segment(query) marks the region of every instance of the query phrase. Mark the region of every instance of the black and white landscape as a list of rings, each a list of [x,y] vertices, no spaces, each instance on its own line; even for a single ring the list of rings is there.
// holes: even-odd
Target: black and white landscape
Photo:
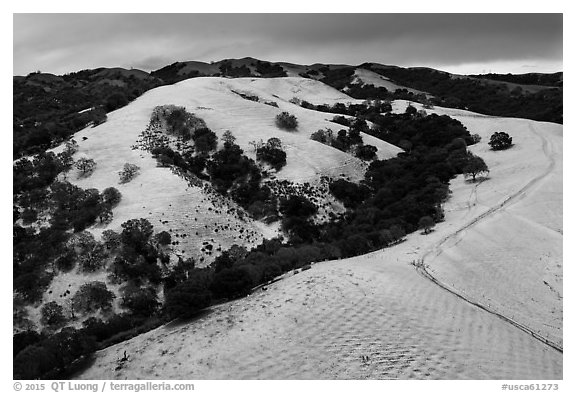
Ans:
[[[227,56],[212,61],[197,58],[193,51],[178,61],[145,70],[125,66],[139,59],[118,60],[116,65],[51,73],[49,69],[14,77],[13,188],[13,219],[14,379],[519,379],[563,379],[563,179],[563,72],[454,74],[430,67],[431,62],[397,66],[383,53],[349,62],[309,58],[305,65],[293,61],[293,51],[287,50],[287,61]],[[536,64],[539,45],[556,45],[561,59],[562,15],[548,15],[530,30]],[[32,19],[15,15],[15,74],[19,69],[18,55],[30,62],[19,34]],[[495,29],[507,43],[514,36],[514,15],[510,15],[509,31]],[[527,57],[516,48],[508,59],[499,48],[500,61],[518,61]],[[170,58],[171,53],[155,53],[159,59]],[[247,44],[246,55],[259,52]],[[473,28],[476,41],[484,38]]]

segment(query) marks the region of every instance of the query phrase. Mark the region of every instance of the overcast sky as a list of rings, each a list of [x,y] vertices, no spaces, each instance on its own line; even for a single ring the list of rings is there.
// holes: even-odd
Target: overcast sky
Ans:
[[[364,62],[374,62],[403,66],[426,66],[457,73],[507,72],[516,73],[562,71],[562,14],[14,14],[14,29],[13,50],[15,75],[24,75],[37,70],[58,74],[96,67],[132,67],[150,71],[177,61],[195,60],[208,61],[249,56],[272,61],[284,61],[303,64],[324,63],[360,64]]]

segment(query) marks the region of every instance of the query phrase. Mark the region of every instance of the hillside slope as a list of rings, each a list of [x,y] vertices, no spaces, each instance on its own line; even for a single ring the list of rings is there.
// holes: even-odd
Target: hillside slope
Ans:
[[[290,98],[295,94],[310,100],[310,94],[301,95],[298,91],[316,91],[308,85],[312,83],[325,90],[332,89],[320,83],[301,78],[263,79],[195,78],[170,86],[154,89],[127,106],[109,114],[108,121],[96,127],[83,130],[75,135],[80,147],[78,155],[85,155],[97,161],[96,171],[90,177],[79,179],[73,173],[68,179],[81,187],[103,189],[114,185],[122,192],[123,200],[114,212],[114,220],[107,228],[116,228],[127,219],[147,216],[155,226],[162,221],[166,223],[166,228],[185,229],[189,233],[199,232],[199,238],[180,239],[182,250],[193,250],[195,244],[217,236],[209,230],[220,222],[230,220],[235,225],[247,226],[254,234],[247,243],[255,244],[263,238],[253,223],[239,223],[237,218],[227,217],[221,206],[231,203],[205,194],[200,187],[191,185],[171,172],[169,168],[159,168],[149,153],[131,149],[146,126],[153,108],[158,105],[171,104],[183,106],[204,120],[219,137],[228,129],[236,136],[237,142],[250,157],[256,158],[250,142],[276,137],[281,139],[287,154],[287,165],[276,174],[276,178],[299,182],[319,182],[321,176],[346,177],[356,180],[362,179],[366,163],[350,155],[310,139],[311,134],[321,128],[331,127],[335,129],[342,126],[327,121],[332,115],[304,109],[290,103],[284,98],[273,97],[274,92]],[[296,132],[282,131],[275,124],[275,115],[285,109],[296,115],[300,124]],[[126,161],[141,166],[141,174],[131,183],[118,184],[118,173]],[[365,142],[378,146],[378,157],[382,159],[394,156],[401,149],[364,134]],[[257,95],[264,100],[276,102],[279,108],[245,99],[233,92]],[[344,101],[348,97],[334,90],[335,99]],[[238,239],[230,238],[221,246],[226,247]],[[319,89],[318,98],[325,91]]]
[[[343,126],[328,121],[333,115],[304,109],[287,101],[297,95],[300,99],[320,100],[324,96],[331,102],[352,100],[345,95],[319,82],[297,77],[265,80],[255,79],[196,78],[173,85],[157,88],[148,92],[127,106],[110,113],[106,122],[95,127],[82,130],[73,136],[80,147],[74,158],[86,157],[96,160],[96,170],[88,177],[80,177],[77,169],[68,174],[67,180],[85,189],[95,188],[101,191],[109,187],[116,187],[122,194],[122,201],[113,211],[113,220],[108,224],[97,224],[89,229],[98,239],[104,230],[122,231],[121,224],[131,219],[147,218],[154,227],[154,232],[169,231],[173,242],[171,246],[172,260],[194,258],[197,268],[209,265],[219,253],[237,244],[250,249],[261,243],[264,238],[271,238],[280,234],[278,222],[268,225],[251,219],[237,204],[214,191],[210,184],[199,180],[191,182],[165,167],[160,167],[149,152],[133,148],[148,124],[153,108],[159,105],[172,104],[184,107],[206,121],[208,127],[221,137],[225,131],[230,130],[245,153],[252,158],[256,158],[251,142],[276,137],[280,139],[287,154],[287,165],[268,179],[285,180],[301,185],[307,182],[321,190],[317,220],[325,220],[328,213],[344,211],[342,205],[328,193],[324,176],[358,181],[363,178],[367,163],[349,154],[310,139],[311,134],[321,128],[331,127],[336,131]],[[41,303],[26,307],[29,318],[37,327],[41,326],[41,305],[53,300],[64,306],[70,294],[74,294],[86,281],[103,280],[116,295],[114,310],[118,313],[120,301],[119,285],[108,278],[106,272],[83,273],[76,269],[68,273],[57,274],[44,294]],[[280,130],[275,123],[275,116],[284,109],[296,115],[299,122],[298,130],[291,132]],[[402,150],[368,135],[363,135],[364,142],[378,147],[378,157],[382,159],[394,156]],[[118,174],[126,162],[140,166],[140,174],[132,181],[120,185]],[[241,95],[258,96],[259,102],[246,99]],[[73,323],[78,327],[83,323],[80,319]],[[277,107],[265,104],[275,102]],[[53,150],[59,153],[61,146]]]
[[[457,117],[471,132],[480,134],[484,141],[473,149],[485,159],[491,169],[490,179],[480,183],[468,183],[457,177],[452,184],[453,195],[446,205],[446,220],[427,236],[416,233],[407,236],[406,241],[393,247],[350,259],[314,264],[312,268],[273,284],[249,297],[214,307],[212,312],[196,321],[165,326],[97,353],[94,364],[76,377],[83,379],[348,379],[371,378],[394,379],[562,379],[562,354],[502,319],[455,296],[419,274],[411,263],[423,259],[433,274],[473,300],[520,322],[561,342],[562,279],[561,268],[561,166],[562,126],[515,119],[492,118],[458,110]],[[491,132],[503,129],[510,132],[516,144],[511,150],[497,153],[486,150],[486,141]],[[130,355],[130,360],[118,369],[117,362],[124,350]],[[550,296],[541,280],[547,282],[555,296]],[[434,112],[454,114],[452,110],[437,108]],[[406,104],[401,102],[394,105],[401,111]],[[533,202],[546,210],[533,209]]]
[[[525,325],[562,347],[563,312],[562,246],[563,242],[562,211],[563,192],[562,177],[562,126],[552,123],[535,122],[518,119],[472,116],[464,111],[458,112],[441,108],[439,112],[447,112],[483,138],[483,143],[472,146],[471,151],[483,157],[490,169],[489,180],[477,184],[472,188],[459,177],[452,182],[451,190],[470,190],[461,199],[451,198],[455,206],[450,209],[465,209],[468,218],[482,216],[481,220],[448,237],[424,255],[424,261],[435,276],[458,290]],[[514,147],[505,151],[492,151],[486,143],[492,133],[502,129],[513,137]]]

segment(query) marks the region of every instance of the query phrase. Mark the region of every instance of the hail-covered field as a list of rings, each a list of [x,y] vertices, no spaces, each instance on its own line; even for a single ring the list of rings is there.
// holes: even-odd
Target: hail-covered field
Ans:
[[[490,117],[464,111],[436,108],[427,112],[446,113],[461,121],[472,134],[480,134],[482,141],[470,149],[485,160],[490,169],[489,179],[471,184],[459,176],[451,184],[452,196],[445,205],[446,217],[430,235],[412,233],[399,245],[358,257],[314,264],[311,269],[291,275],[245,298],[217,306],[198,320],[165,326],[98,352],[92,366],[75,377],[83,379],[345,379],[368,378],[467,379],[562,379],[563,354],[556,349],[562,346],[562,125],[525,120]],[[494,131],[505,131],[513,137],[514,146],[507,151],[492,152],[486,143]],[[325,115],[294,108],[283,100],[278,106],[294,111],[303,124],[321,125]],[[216,119],[205,116],[208,125],[219,131]],[[118,360],[125,350],[130,359],[119,367]],[[393,109],[403,111],[407,102],[396,102]],[[240,79],[239,84],[248,89],[251,81]]]
[[[142,132],[147,128],[154,107],[164,105],[181,106],[206,122],[207,126],[220,137],[227,131],[232,132],[245,154],[254,159],[256,155],[251,142],[265,141],[273,137],[279,138],[287,155],[287,165],[266,180],[289,181],[291,191],[308,183],[320,209],[315,221],[323,221],[331,213],[343,212],[343,206],[328,193],[325,177],[344,178],[354,181],[362,179],[368,164],[352,155],[310,139],[311,134],[320,129],[330,128],[335,132],[344,127],[330,121],[335,115],[306,109],[290,102],[294,97],[314,103],[357,102],[346,95],[320,82],[297,77],[269,79],[249,78],[233,79],[208,77],[185,80],[174,85],[161,87],[149,91],[125,107],[109,113],[107,121],[95,127],[86,128],[73,136],[79,148],[73,159],[84,157],[96,161],[95,171],[89,177],[82,177],[74,170],[67,174],[66,179],[84,189],[95,188],[101,191],[109,187],[116,187],[123,194],[120,204],[113,209],[113,220],[107,224],[98,224],[87,229],[98,239],[104,230],[122,231],[121,224],[131,219],[145,218],[153,225],[155,232],[168,231],[172,239],[172,259],[193,257],[198,267],[207,266],[221,252],[235,245],[244,246],[249,249],[261,243],[264,238],[281,235],[279,223],[266,224],[252,219],[237,204],[214,191],[208,182],[191,182],[168,168],[158,166],[155,158],[147,151],[135,148]],[[82,273],[77,268],[68,273],[55,275],[39,306],[26,306],[29,319],[39,327],[41,305],[54,300],[68,310],[71,296],[85,283],[91,281],[103,281],[115,293],[114,310],[118,313],[120,301],[119,285],[109,280],[105,272]],[[378,158],[383,159],[392,157],[402,150],[368,135],[363,135],[364,142],[378,147]],[[285,131],[278,128],[274,118],[283,111],[287,111],[296,116],[299,124],[295,131]],[[118,174],[127,162],[141,167],[139,175],[129,182],[120,185]],[[81,327],[82,319],[73,324]],[[59,153],[61,146],[53,150]]]

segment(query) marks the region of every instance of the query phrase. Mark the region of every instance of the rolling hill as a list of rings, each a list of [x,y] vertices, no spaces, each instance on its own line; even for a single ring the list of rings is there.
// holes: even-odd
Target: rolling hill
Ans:
[[[15,149],[19,155],[48,150],[15,162],[14,228],[15,260],[14,320],[15,350],[19,372],[35,377],[59,376],[76,357],[87,361],[88,367],[74,374],[79,379],[562,379],[563,375],[562,124],[495,115],[483,102],[484,92],[497,92],[499,104],[506,101],[519,80],[488,81],[478,77],[460,77],[424,68],[404,68],[366,63],[361,66],[271,63],[247,57],[211,63],[178,62],[151,73],[116,68],[87,70],[62,77],[43,73],[15,78]],[[269,191],[275,212],[258,216],[236,193],[245,178],[239,175],[225,191],[213,171],[218,153],[228,160],[235,151],[240,163],[253,165],[247,195]],[[561,87],[538,86],[516,91],[506,113],[515,114],[521,101],[527,114],[537,101],[538,113],[526,117],[561,121]],[[155,122],[155,133],[171,142],[158,150],[145,148],[154,114],[166,107],[183,109],[166,113],[170,121],[195,121],[188,139],[170,132],[166,122]],[[110,292],[110,308],[75,310],[74,300],[86,284],[102,282]],[[263,161],[257,150],[273,139],[285,154],[285,165],[275,168]],[[477,155],[487,163],[489,174],[471,182],[459,159]],[[507,151],[491,151],[487,142],[495,131],[507,131],[515,142]],[[95,215],[84,227],[65,214],[84,216],[77,206],[110,210],[107,220]],[[374,158],[361,158],[352,137],[376,148]],[[202,152],[197,131],[217,136],[215,147]],[[281,128],[276,117],[285,112],[296,116],[296,129]],[[66,342],[62,357],[74,352],[53,371],[53,349]],[[137,174],[126,183],[118,176],[127,163],[139,167]],[[92,158],[96,165],[88,176],[71,163]],[[430,233],[418,231],[425,214],[436,224]],[[118,189],[120,202],[107,204],[104,190]],[[62,170],[72,137],[75,142],[68,170]],[[353,106],[368,111],[357,120],[346,111]],[[144,217],[154,228],[130,226]],[[200,171],[191,170],[194,159],[206,160]],[[318,130],[333,138],[321,142]],[[31,294],[36,287],[43,291],[36,300]]]
[[[434,111],[456,117],[485,140],[494,129],[506,128],[518,142],[505,153],[489,151],[485,143],[473,147],[490,165],[490,179],[475,184],[458,177],[452,183],[452,196],[445,206],[446,218],[430,235],[412,233],[400,245],[354,258],[320,263],[255,292],[250,297],[213,307],[210,313],[194,321],[168,325],[97,353],[94,364],[75,377],[81,379],[138,379],[142,378],[233,379],[562,379],[562,353],[531,335],[530,331],[544,336],[554,345],[562,346],[561,201],[562,126],[525,120],[488,117],[470,112],[436,107]],[[426,270],[446,288],[440,286],[412,265],[421,259]],[[125,350],[131,358],[119,367],[118,360]],[[501,317],[508,317],[529,329],[524,331]],[[407,102],[397,102],[394,110],[404,112]]]

